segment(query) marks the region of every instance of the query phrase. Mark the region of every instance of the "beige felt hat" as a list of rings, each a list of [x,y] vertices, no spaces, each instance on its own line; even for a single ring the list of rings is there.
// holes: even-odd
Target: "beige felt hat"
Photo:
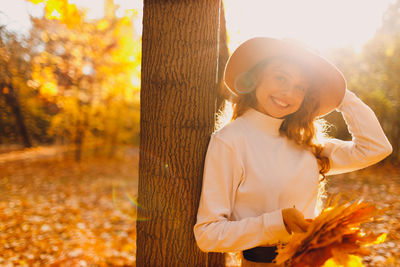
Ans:
[[[337,107],[341,102],[344,96],[346,87],[346,81],[342,73],[331,63],[326,59],[320,56],[296,42],[289,40],[282,40],[265,37],[257,37],[246,41],[239,46],[230,57],[225,68],[224,81],[228,88],[236,95],[240,94],[235,88],[235,81],[238,76],[248,71],[259,62],[265,59],[278,56],[293,57],[306,65],[309,69],[313,75],[313,83],[316,88],[321,91],[319,116],[325,115]]]

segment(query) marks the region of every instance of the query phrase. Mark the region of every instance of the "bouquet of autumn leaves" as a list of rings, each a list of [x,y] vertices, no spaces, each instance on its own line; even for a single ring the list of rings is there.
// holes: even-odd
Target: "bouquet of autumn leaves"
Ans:
[[[381,215],[383,211],[370,204],[361,202],[339,204],[339,196],[333,200],[329,200],[326,209],[317,217],[311,223],[306,232],[293,234],[287,244],[278,247],[278,254],[275,260],[277,264],[284,264],[296,267],[317,266],[364,266],[358,256],[364,256],[369,254],[369,250],[366,247],[367,245],[380,243],[384,241],[386,234],[377,234],[362,231],[360,224],[372,221],[375,216]]]

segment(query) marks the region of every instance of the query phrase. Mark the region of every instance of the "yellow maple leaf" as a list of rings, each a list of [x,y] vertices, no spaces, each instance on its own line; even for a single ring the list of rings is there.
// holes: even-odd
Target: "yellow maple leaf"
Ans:
[[[348,267],[363,267],[365,266],[362,262],[361,258],[357,256],[351,255],[349,255],[349,259],[346,264],[345,266]],[[324,267],[344,267],[344,265],[341,265],[337,263],[332,259],[328,259],[323,266]]]

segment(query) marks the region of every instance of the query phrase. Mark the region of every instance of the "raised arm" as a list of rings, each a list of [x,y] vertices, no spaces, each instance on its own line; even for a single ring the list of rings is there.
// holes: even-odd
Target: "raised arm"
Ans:
[[[236,190],[245,174],[242,161],[236,151],[224,141],[214,134],[212,134],[205,161],[202,191],[197,217],[197,221],[194,227],[194,232],[195,238],[199,247],[202,251],[227,252],[239,251],[267,243],[274,243],[278,242],[280,237],[287,237],[288,235],[283,222],[281,210],[263,214],[259,216],[255,217],[244,218],[236,221],[231,220],[231,215],[235,199]]]
[[[352,171],[367,167],[380,161],[392,153],[392,147],[384,133],[378,120],[373,111],[352,92],[347,89],[342,103],[337,108],[343,115],[349,131],[352,136],[352,141],[345,141],[337,139],[329,139],[326,144],[323,154],[330,159],[331,168],[327,175],[343,173]]]

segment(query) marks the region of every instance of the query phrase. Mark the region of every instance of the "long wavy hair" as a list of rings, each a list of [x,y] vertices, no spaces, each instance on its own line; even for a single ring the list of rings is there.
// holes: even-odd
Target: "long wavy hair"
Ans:
[[[323,147],[323,141],[326,136],[327,125],[325,121],[317,118],[319,106],[319,89],[311,87],[307,91],[300,107],[296,112],[285,116],[279,131],[281,136],[285,136],[299,145],[311,151],[316,158],[319,168],[319,172],[322,178],[320,181],[321,182],[325,179],[325,175],[330,169],[329,159],[322,155]],[[265,69],[270,62],[274,60],[283,60],[298,65],[304,72],[308,68],[301,62],[297,61],[292,58],[282,57],[274,57],[260,62],[247,72],[239,76],[235,84],[237,90],[241,92],[237,97],[232,100],[232,110],[231,121],[237,118],[247,111],[250,107],[254,107],[257,101],[255,91],[260,82]]]

